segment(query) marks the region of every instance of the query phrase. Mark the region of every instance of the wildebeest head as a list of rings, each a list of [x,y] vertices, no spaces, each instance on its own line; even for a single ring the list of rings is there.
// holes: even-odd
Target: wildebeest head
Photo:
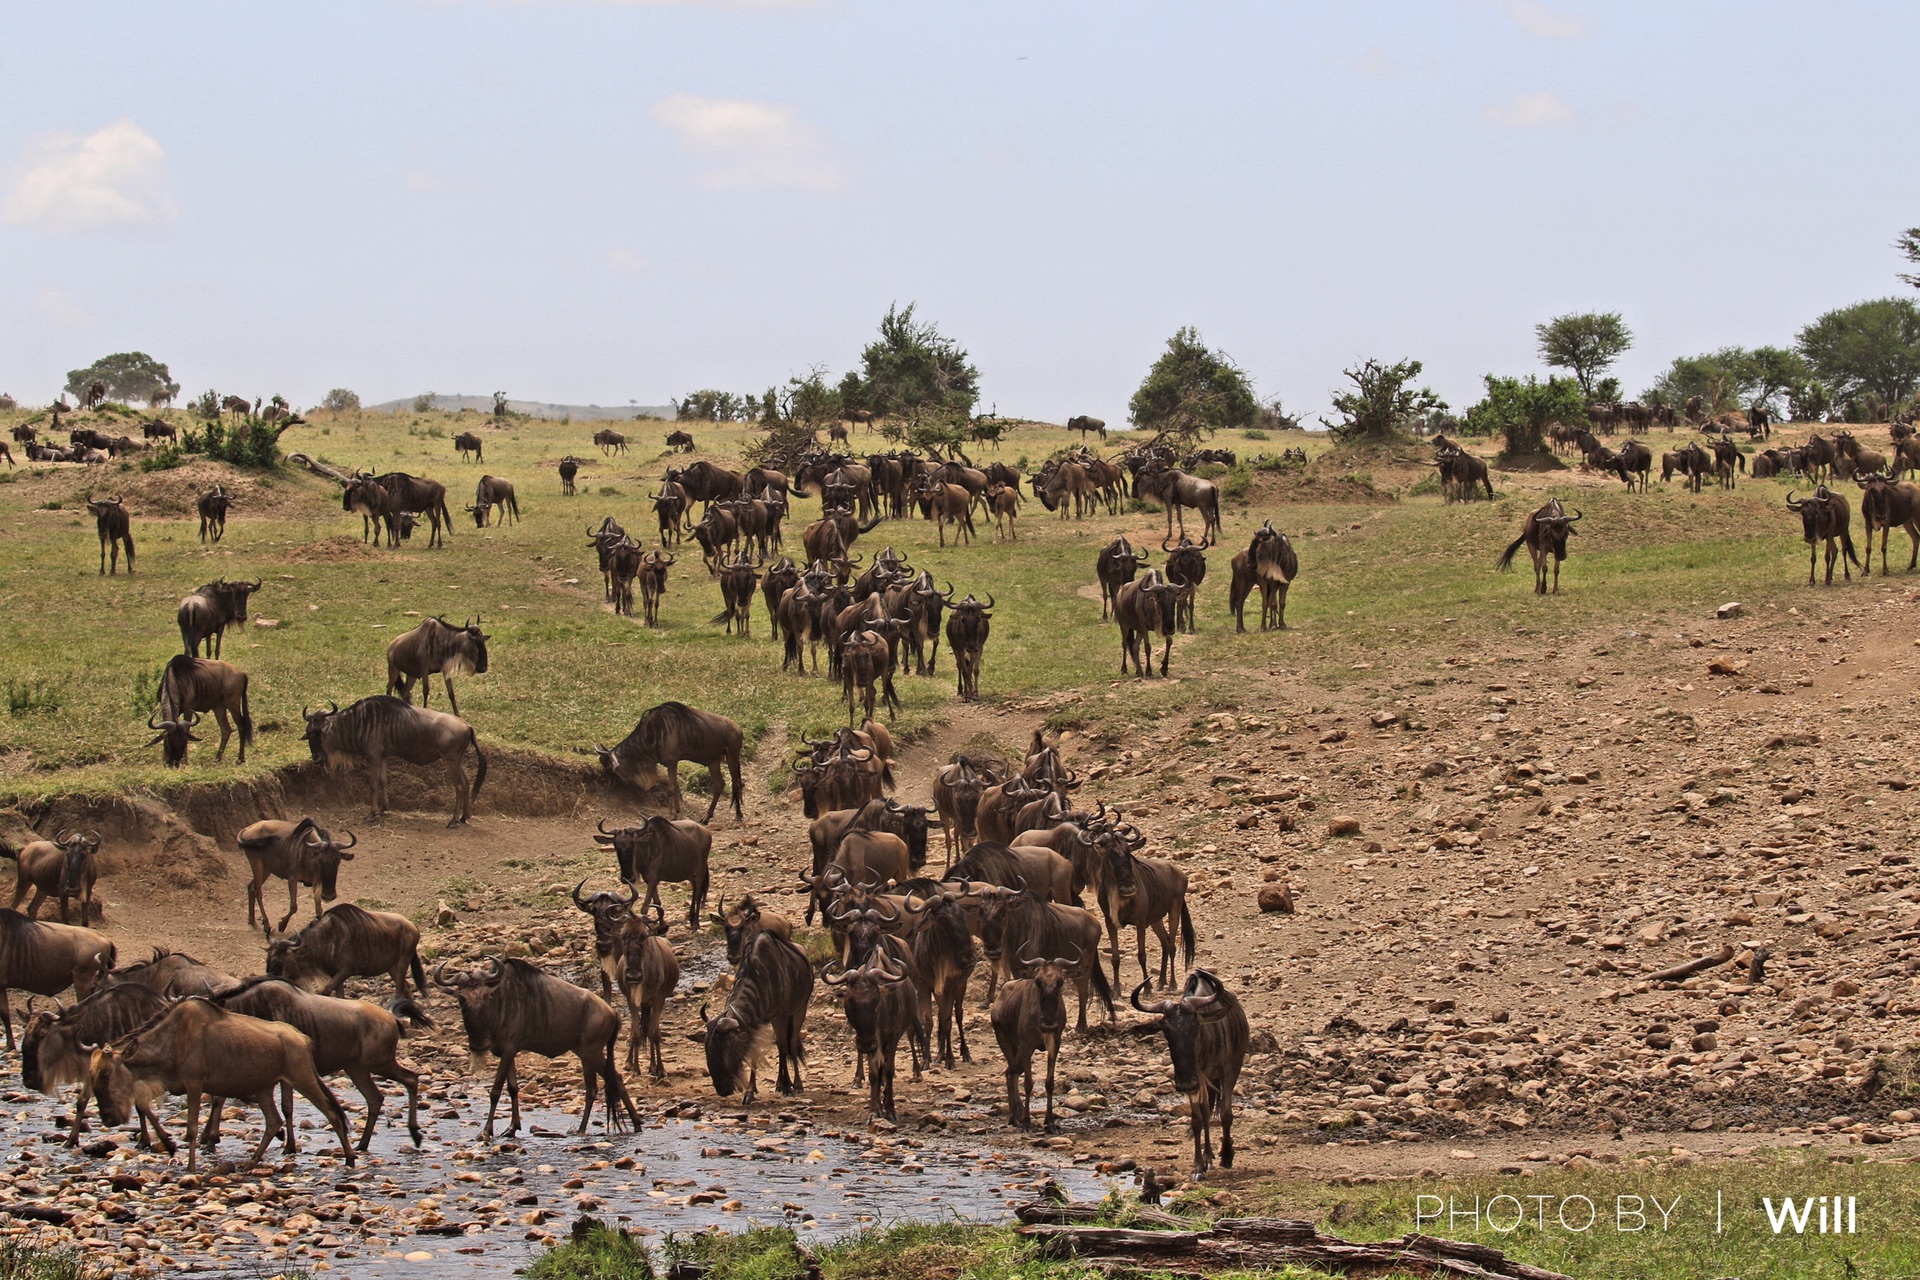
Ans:
[[[482,631],[482,618],[466,618],[461,626],[456,627],[441,616],[436,615],[435,619],[444,631],[443,642],[448,649],[456,651],[461,664],[465,666],[465,673],[485,674],[489,668],[487,644],[490,637]]]
[[[314,710],[303,707],[302,714],[306,724],[306,738],[313,760],[324,763],[329,759],[324,743],[325,731],[339,711],[337,704],[330,699],[326,710]]]
[[[498,958],[488,957],[488,969],[476,972],[463,972],[451,979],[446,976],[448,962],[443,962],[433,974],[434,985],[453,995],[459,1003],[463,1026],[468,1041],[470,1068],[477,1071],[494,1048],[491,1025],[485,1007],[505,975],[505,970]]]
[[[1064,1032],[1066,1021],[1064,990],[1071,971],[1079,965],[1082,957],[1077,948],[1074,956],[1054,958],[1032,957],[1022,953],[1017,957],[1033,983],[1038,1006],[1039,1028],[1043,1034],[1057,1036]]]
[[[474,516],[476,527],[485,528],[488,522],[492,505],[491,501],[482,499],[473,504],[468,505],[464,508]]]
[[[101,843],[101,837],[97,831],[79,832],[57,832],[54,843],[62,850],[62,884],[65,892],[77,893],[82,890],[88,866],[97,853]]]
[[[323,902],[337,899],[337,876],[340,863],[354,858],[351,851],[357,844],[357,837],[350,830],[344,843],[329,831],[321,827],[310,818],[305,818],[290,835],[302,841],[302,852],[314,874],[315,880]]]
[[[179,767],[186,762],[189,743],[202,741],[189,731],[198,719],[198,712],[189,712],[183,717],[158,720],[159,710],[157,706],[150,715],[148,727],[157,730],[156,736],[145,745],[149,747],[158,744],[163,745],[163,761],[167,767]]]
[[[1036,901],[1026,889],[989,885],[973,891],[984,903],[980,921],[980,939],[984,955],[991,961],[997,962],[1001,955],[1009,915],[1018,913],[1030,903]]]
[[[1103,822],[1094,827],[1094,840],[1104,859],[1107,872],[1118,894],[1123,898],[1132,898],[1138,892],[1138,879],[1134,853],[1146,844],[1146,837],[1132,824],[1115,824]]]
[[[626,892],[624,897],[614,892],[602,891],[588,897],[583,897],[581,891],[587,879],[582,878],[573,891],[572,898],[575,906],[593,918],[596,948],[603,953],[610,953],[615,940],[627,920],[631,918],[631,908],[639,893],[632,883],[623,881]]]
[[[1150,988],[1148,983],[1142,982],[1132,993],[1132,1004],[1141,1012],[1159,1015],[1162,1019],[1161,1028],[1169,1047],[1176,1090],[1190,1096],[1199,1092],[1202,1084],[1198,1058],[1200,1021],[1208,1009],[1217,1003],[1224,990],[1218,979],[1204,969],[1196,969],[1189,977],[1181,997],[1145,1003],[1140,996]]]
[[[751,895],[747,895],[727,914],[710,913],[710,919],[723,930],[726,940],[726,954],[730,964],[738,966],[746,940],[760,927],[761,917],[758,905]]]

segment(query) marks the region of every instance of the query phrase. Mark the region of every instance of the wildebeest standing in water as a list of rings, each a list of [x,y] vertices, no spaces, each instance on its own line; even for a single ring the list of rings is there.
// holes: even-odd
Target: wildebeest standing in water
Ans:
[[[1801,516],[1803,523],[1803,537],[1809,548],[1809,586],[1814,585],[1820,543],[1825,542],[1826,585],[1831,585],[1834,564],[1839,558],[1845,579],[1851,580],[1849,565],[1860,562],[1850,537],[1850,510],[1845,497],[1820,485],[1814,494],[1805,499],[1796,500],[1791,490],[1786,501],[1787,507]]]
[[[469,619],[458,629],[437,614],[392,640],[387,649],[388,676],[387,693],[411,705],[411,691],[415,680],[420,681],[423,707],[429,702],[431,678],[436,674],[442,676],[453,714],[460,714],[451,680],[452,675],[483,674],[489,670],[488,637],[482,632],[480,619]]]
[[[1267,520],[1256,533],[1247,550],[1236,554],[1231,562],[1230,607],[1236,619],[1236,631],[1244,632],[1244,608],[1254,588],[1258,586],[1262,597],[1261,630],[1286,629],[1284,614],[1290,584],[1298,575],[1298,558],[1291,541]]]
[[[105,986],[72,1005],[50,1012],[44,1009],[30,1012],[21,1043],[20,1062],[22,1085],[55,1100],[64,1086],[75,1083],[80,1086],[65,1145],[77,1147],[80,1134],[86,1130],[85,1114],[92,1095],[88,1077],[92,1049],[130,1034],[166,1011],[167,1003],[158,993],[135,983]],[[143,1127],[141,1142],[148,1141]]]
[[[96,501],[88,499],[87,510],[95,517],[101,552],[101,575],[109,574],[108,560],[109,546],[112,551],[112,573],[116,574],[121,547],[124,543],[129,575],[134,573],[135,546],[130,531],[130,520],[120,497]]]
[[[340,903],[323,913],[317,920],[296,933],[268,941],[264,966],[268,975],[303,984],[315,977],[326,978],[321,994],[337,994],[349,978],[388,976],[393,980],[398,998],[408,996],[408,971],[424,999],[426,978],[418,952],[419,930],[406,917],[393,913],[367,910],[351,903]]]
[[[518,1133],[521,1118],[516,1060],[519,1053],[532,1052],[554,1059],[572,1053],[581,1061],[586,1093],[579,1133],[587,1132],[602,1080],[606,1087],[608,1129],[619,1130],[622,1114],[637,1129],[640,1118],[619,1076],[614,1054],[621,1023],[616,1011],[597,995],[544,972],[523,959],[488,959],[488,970],[448,980],[444,963],[435,974],[435,983],[458,999],[473,1069],[478,1070],[489,1052],[498,1058],[482,1140],[491,1140],[494,1117],[503,1087],[508,1091],[511,1108],[507,1137]]]
[[[1175,1087],[1187,1097],[1196,1177],[1207,1172],[1213,1163],[1212,1114],[1217,1106],[1220,1122],[1219,1164],[1231,1169],[1235,1152],[1231,1135],[1233,1095],[1249,1046],[1251,1028],[1237,999],[1208,971],[1198,968],[1191,973],[1180,998],[1142,1003],[1145,982],[1133,991],[1132,1002],[1138,1011],[1158,1015],[1171,1053]]]
[[[1548,594],[1548,564],[1552,565],[1552,592],[1557,594],[1560,563],[1566,558],[1568,537],[1575,531],[1571,526],[1584,516],[1578,509],[1572,517],[1566,515],[1559,499],[1553,498],[1527,516],[1520,536],[1507,547],[1497,563],[1501,572],[1510,569],[1515,554],[1522,545],[1527,546],[1533,562],[1536,594]]]
[[[768,931],[761,931],[746,945],[726,1007],[710,1019],[704,1005],[700,1012],[705,1026],[691,1038],[704,1044],[710,1079],[718,1097],[729,1097],[738,1092],[743,1103],[752,1103],[757,1091],[757,1071],[770,1047],[778,1052],[777,1092],[796,1095],[802,1091],[801,1066],[804,1061],[803,1027],[815,979],[810,964],[800,948]]]
[[[331,768],[358,761],[365,766],[372,794],[372,817],[387,812],[387,759],[396,758],[418,765],[443,763],[456,792],[451,827],[470,820],[472,800],[486,780],[488,763],[472,728],[457,716],[411,706],[397,698],[381,695],[361,699],[343,711],[330,701],[328,710],[303,710],[311,758]],[[476,773],[470,789],[464,767],[465,752],[470,745],[477,760]]]
[[[597,744],[594,749],[605,771],[644,791],[666,783],[672,799],[675,818],[682,810],[682,792],[676,767],[682,761],[709,767],[712,797],[705,821],[710,824],[724,790],[721,768],[724,763],[731,777],[732,805],[737,819],[742,819],[741,753],[743,739],[739,726],[726,717],[688,707],[680,702],[665,702],[644,712],[633,731],[612,750]]]
[[[223,486],[216,484],[212,490],[200,496],[197,502],[197,509],[200,521],[199,538],[203,543],[209,541],[217,543],[222,539],[227,515],[232,504],[231,499],[224,491]]]
[[[229,582],[224,576],[202,586],[181,600],[177,613],[177,621],[182,639],[184,654],[190,657],[199,656],[203,648],[207,657],[217,658],[221,653],[224,630],[247,623],[250,596],[262,587],[258,578],[251,583]]]

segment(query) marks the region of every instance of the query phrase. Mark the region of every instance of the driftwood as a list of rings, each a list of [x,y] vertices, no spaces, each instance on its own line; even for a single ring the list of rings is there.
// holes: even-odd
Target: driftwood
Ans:
[[[1729,962],[1734,958],[1735,950],[1731,944],[1723,944],[1720,952],[1684,963],[1647,975],[1645,980],[1650,982],[1679,981],[1703,971]]]
[[[1065,1225],[1098,1222],[1110,1212],[1110,1206],[1099,1203],[1057,1203],[1042,1201],[1016,1206],[1015,1215],[1023,1224]],[[1180,1230],[1194,1230],[1199,1224],[1194,1219],[1180,1217],[1144,1206],[1130,1207],[1128,1220],[1133,1223]]]
[[[1322,1234],[1310,1221],[1267,1218],[1241,1218],[1217,1220],[1211,1228],[1161,1231],[1074,1225],[1027,1225],[1017,1229],[1051,1258],[1072,1258],[1110,1273],[1132,1271],[1202,1275],[1212,1272],[1296,1266],[1320,1268],[1348,1275],[1412,1275],[1494,1280],[1571,1280],[1567,1276],[1513,1261],[1497,1248],[1414,1233],[1392,1239],[1361,1244]],[[1055,1216],[1066,1206],[1026,1206],[1017,1211],[1024,1220],[1028,1209],[1042,1209]]]
[[[293,452],[286,455],[287,461],[304,466],[314,473],[330,479],[343,486],[347,485],[354,478],[347,473],[315,460],[300,452]]]

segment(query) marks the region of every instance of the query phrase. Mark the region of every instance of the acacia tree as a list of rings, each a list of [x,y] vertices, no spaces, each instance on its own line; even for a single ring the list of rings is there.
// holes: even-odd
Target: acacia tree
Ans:
[[[979,375],[965,350],[930,323],[916,323],[913,303],[902,309],[895,304],[882,320],[878,339],[863,349],[860,370],[848,373],[837,389],[840,403],[834,408],[862,408],[881,416],[905,419],[914,424],[928,418],[941,421],[966,421],[979,397]]]
[[[1342,372],[1354,385],[1353,390],[1332,395],[1332,407],[1344,421],[1328,424],[1329,433],[1342,441],[1387,440],[1417,424],[1423,424],[1433,413],[1446,411],[1447,405],[1429,388],[1411,386],[1423,370],[1422,361],[1406,360],[1388,365],[1372,359]]]
[[[87,386],[96,380],[105,384],[108,398],[124,402],[136,400],[165,402],[179,393],[179,384],[173,381],[166,365],[143,352],[134,351],[113,354],[100,358],[88,367],[69,371],[65,390],[77,398],[83,397]]]
[[[1466,431],[1478,435],[1503,434],[1505,441],[1504,456],[1514,458],[1547,452],[1543,435],[1550,424],[1576,422],[1583,419],[1587,397],[1575,379],[1553,376],[1542,382],[1531,375],[1524,379],[1484,375],[1486,397],[1466,411]]]
[[[1196,329],[1185,325],[1172,336],[1129,403],[1130,419],[1137,428],[1189,439],[1223,428],[1242,428],[1255,425],[1261,410],[1246,376],[1225,353],[1207,348]]]
[[[1839,401],[1863,400],[1870,397],[1888,406],[1898,404],[1920,387],[1920,306],[1906,298],[1887,298],[1862,302],[1826,313],[1799,332],[1797,345],[1800,355]]]
[[[1596,398],[1599,379],[1632,344],[1632,336],[1619,313],[1575,313],[1558,317],[1536,326],[1539,354],[1548,367],[1570,369],[1583,393],[1591,399]]]
[[[348,388],[336,388],[329,391],[321,401],[320,408],[333,413],[360,412],[361,402],[359,395]]]
[[[1895,245],[1909,262],[1920,266],[1920,226],[1906,229],[1897,240]],[[1920,273],[1902,273],[1899,278],[1915,288],[1920,288]]]

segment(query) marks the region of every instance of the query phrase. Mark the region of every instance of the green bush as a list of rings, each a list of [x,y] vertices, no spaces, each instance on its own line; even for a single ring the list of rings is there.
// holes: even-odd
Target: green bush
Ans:
[[[279,467],[278,429],[261,419],[250,418],[231,428],[216,417],[207,421],[201,431],[183,430],[177,443],[165,445],[146,455],[141,462],[141,470],[151,472],[176,468],[198,455],[244,468],[269,471]]]
[[[525,1272],[533,1280],[654,1280],[655,1274],[646,1249],[624,1231],[611,1230],[594,1218],[581,1218],[576,1225],[572,1240],[556,1247],[536,1260]]]
[[[1267,440],[1271,438],[1270,432],[1260,428],[1247,428],[1242,431],[1243,438],[1251,440]]]

